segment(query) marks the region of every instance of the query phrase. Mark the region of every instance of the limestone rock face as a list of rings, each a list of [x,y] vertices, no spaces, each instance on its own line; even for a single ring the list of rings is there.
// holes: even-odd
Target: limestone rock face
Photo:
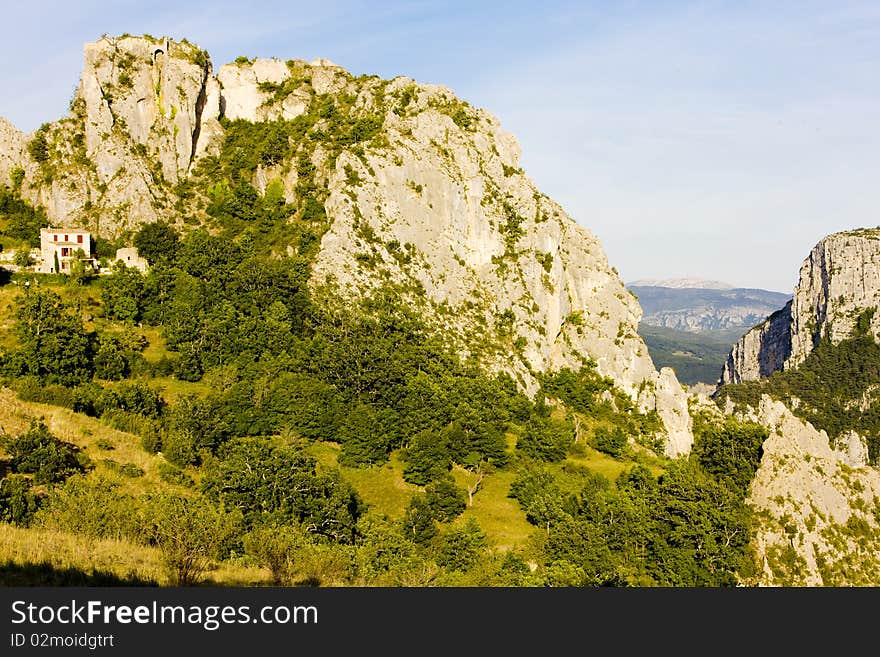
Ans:
[[[173,202],[172,187],[186,178],[197,156],[212,152],[210,144],[222,130],[219,124],[219,96],[206,53],[185,41],[126,36],[118,38],[105,37],[85,45],[81,79],[68,116],[42,128],[36,135],[47,142],[47,157],[36,163],[27,152],[2,144],[3,158],[15,161],[26,173],[21,195],[44,207],[52,225],[86,226],[102,236],[111,237],[124,229],[166,217]],[[211,115],[204,115],[206,106]]]
[[[757,512],[757,532],[754,545],[760,566],[752,584],[809,586],[880,585],[880,528],[875,510],[880,494],[880,471],[870,466],[853,467],[844,453],[836,452],[829,447],[828,435],[794,416],[783,403],[772,401],[766,394],[750,418],[768,426],[772,432],[764,444],[762,460],[751,486],[747,501]]]
[[[220,67],[216,77],[221,89],[222,102],[221,113],[230,120],[243,119],[254,122],[281,119],[290,120],[304,113],[312,100],[312,94],[297,85],[299,81],[307,82],[318,95],[340,90],[348,77],[346,71],[326,60],[316,60],[310,65],[297,59],[286,62],[276,59],[257,58],[252,61],[242,61]]]
[[[783,369],[784,363],[791,353],[791,301],[784,308],[778,311],[740,338],[733,346],[724,366],[721,376],[721,383],[740,383],[768,376],[775,371]]]
[[[0,116],[0,184],[8,184],[12,170],[23,163],[26,158],[26,152],[27,136],[6,120]]]
[[[325,206],[333,224],[324,237],[314,270],[316,281],[332,280],[346,294],[356,298],[389,281],[416,292],[412,296],[457,343],[464,355],[480,346],[486,335],[508,333],[504,348],[496,350],[487,363],[492,370],[510,372],[528,392],[538,387],[534,373],[566,367],[578,369],[586,358],[596,362],[599,372],[611,378],[646,409],[656,409],[667,428],[667,454],[675,455],[688,451],[693,440],[685,393],[670,369],[658,374],[636,329],[642,310],[608,262],[600,243],[592,233],[570,219],[558,204],[539,192],[519,167],[520,148],[513,136],[502,130],[497,119],[485,111],[472,109],[470,129],[462,129],[441,109],[454,98],[447,88],[422,84],[414,107],[402,116],[389,112],[384,123],[391,149],[367,150],[363,159],[347,154],[340,156],[329,179],[330,196]],[[414,82],[399,77],[388,86],[389,94]],[[357,185],[347,183],[354,175]]]
[[[835,344],[850,336],[862,311],[880,306],[880,229],[861,229],[829,235],[819,242],[803,262],[791,304],[745,335],[733,348],[723,372],[721,383],[734,383],[757,379],[778,370],[793,368],[802,362],[823,337],[827,337]],[[869,329],[876,339],[880,336],[880,312],[874,314]]]

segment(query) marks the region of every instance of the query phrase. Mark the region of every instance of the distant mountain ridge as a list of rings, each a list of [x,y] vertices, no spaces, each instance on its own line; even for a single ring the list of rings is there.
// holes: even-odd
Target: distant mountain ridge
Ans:
[[[693,278],[687,278],[665,279],[642,279],[628,283],[628,287],[636,286],[641,287],[660,287],[678,289],[712,289],[723,290],[734,289],[735,286],[721,281]]]
[[[747,329],[759,323],[790,300],[790,295],[767,290],[746,288],[676,287],[664,285],[636,285],[631,283],[627,286],[638,298],[643,311],[642,323],[652,326],[694,332],[701,332],[740,328]]]

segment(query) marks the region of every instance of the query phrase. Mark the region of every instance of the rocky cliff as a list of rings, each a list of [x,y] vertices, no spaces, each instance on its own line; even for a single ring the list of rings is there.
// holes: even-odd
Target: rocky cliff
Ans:
[[[755,380],[768,376],[775,371],[782,369],[791,352],[791,301],[785,307],[779,310],[741,337],[733,346],[725,362],[721,375],[721,383],[740,383],[744,381]]]
[[[205,208],[225,192],[199,165],[233,167],[237,179],[260,195],[276,194],[288,202],[327,219],[312,266],[314,285],[331,288],[343,298],[355,298],[389,285],[433,320],[465,356],[476,355],[490,370],[510,372],[527,391],[536,390],[538,372],[595,361],[600,373],[610,377],[645,410],[657,410],[667,430],[666,453],[676,455],[689,451],[692,436],[686,398],[671,369],[657,372],[636,329],[642,310],[609,264],[596,236],[570,219],[559,205],[541,193],[519,167],[519,145],[493,115],[458,100],[449,89],[400,77],[388,82],[373,76],[356,77],[327,60],[240,60],[221,67],[215,77],[208,54],[191,44],[147,37],[104,38],[85,47],[83,74],[69,116],[27,137],[0,122],[0,175],[7,179],[12,167],[21,166],[25,172],[22,195],[45,207],[54,225],[85,225],[104,237],[123,237],[129,229],[162,218],[182,225],[210,223]],[[279,127],[272,144],[253,169],[237,168],[240,154],[226,141],[231,125],[246,133],[250,121]],[[289,242],[287,253],[300,248]]]
[[[880,473],[874,466],[852,466],[852,455],[845,451],[835,451],[829,445],[828,435],[796,417],[781,403],[765,395],[756,409],[750,409],[746,416],[769,427],[772,433],[764,443],[762,460],[751,486],[747,501],[757,512],[753,544],[756,560],[756,572],[747,579],[747,583],[757,585],[812,586],[877,586],[880,582],[880,525],[878,519],[880,492]]]
[[[834,345],[851,335],[861,312],[880,305],[880,229],[861,229],[829,235],[819,242],[803,262],[790,306],[783,309],[745,335],[733,348],[722,375],[721,384],[755,380],[778,370],[793,368],[800,364],[822,339],[827,337]],[[880,333],[880,313],[875,313],[868,328],[876,339]]]

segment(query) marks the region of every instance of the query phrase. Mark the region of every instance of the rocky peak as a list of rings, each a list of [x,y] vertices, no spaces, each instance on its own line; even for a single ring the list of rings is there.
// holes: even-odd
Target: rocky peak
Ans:
[[[176,183],[186,175],[196,151],[202,110],[206,99],[205,84],[210,72],[210,64],[206,53],[188,43],[138,37],[104,38],[86,45],[84,51],[84,67],[80,85],[80,97],[84,105],[85,119],[85,145],[87,157],[95,161],[100,179],[105,182],[113,177],[129,158],[124,149],[146,149],[147,154],[161,165],[161,175],[169,182]]]
[[[777,370],[790,369],[799,365],[823,338],[828,338],[834,345],[851,336],[859,316],[865,309],[880,307],[880,229],[874,228],[836,233],[823,238],[812,250],[801,266],[798,280],[791,303],[743,336],[732,349],[721,378],[722,384],[756,380]],[[877,340],[880,335],[880,313],[874,313],[869,329]]]

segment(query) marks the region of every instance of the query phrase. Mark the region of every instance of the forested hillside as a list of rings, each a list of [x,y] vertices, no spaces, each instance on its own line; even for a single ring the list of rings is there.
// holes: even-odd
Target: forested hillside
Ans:
[[[200,581],[334,584],[697,585],[732,584],[746,567],[749,514],[742,501],[749,474],[756,467],[762,430],[729,422],[701,426],[694,456],[672,462],[658,455],[656,415],[642,413],[591,366],[543,375],[540,393],[530,400],[504,375],[491,377],[451,354],[411,312],[394,301],[393,293],[365,300],[362,308],[318,305],[303,284],[304,262],[295,258],[271,259],[247,243],[194,230],[182,237],[168,226],[151,224],[134,236],[153,262],[148,275],[119,266],[111,276],[79,279],[19,274],[0,289],[11,320],[4,329],[2,366],[6,384],[23,401],[8,400],[2,445],[6,456],[0,511],[7,524],[5,581],[137,581],[190,584]],[[115,545],[108,572],[93,573],[84,539]],[[747,450],[736,460],[739,476],[715,462],[725,445]],[[145,555],[137,566],[126,559],[129,554]]]

